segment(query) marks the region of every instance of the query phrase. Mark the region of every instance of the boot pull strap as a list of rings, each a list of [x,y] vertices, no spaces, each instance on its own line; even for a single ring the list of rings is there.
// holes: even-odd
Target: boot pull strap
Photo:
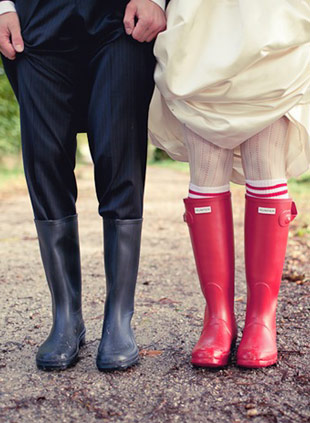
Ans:
[[[295,219],[298,213],[297,210],[296,204],[293,202],[292,201],[291,209],[282,211],[280,215],[279,216],[279,222],[280,226],[284,227],[286,226]]]
[[[291,221],[293,221],[296,217],[298,215],[298,211],[295,203],[293,200],[291,208]]]
[[[188,226],[191,226],[192,222],[193,224],[194,219],[192,215],[189,211],[186,211],[183,215],[183,219],[185,223],[187,223]]]

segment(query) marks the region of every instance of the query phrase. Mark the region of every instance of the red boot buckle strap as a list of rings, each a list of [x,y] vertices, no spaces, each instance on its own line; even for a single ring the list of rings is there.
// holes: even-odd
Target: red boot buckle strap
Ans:
[[[183,215],[183,219],[185,223],[186,223],[190,226],[194,221],[193,215],[188,211],[186,211]]]
[[[291,221],[293,221],[296,217],[298,215],[298,211],[295,203],[293,200],[291,208]]]
[[[279,216],[279,222],[280,226],[284,227],[288,225],[289,225],[289,223],[293,221],[297,215],[298,214],[296,204],[293,202],[292,201],[291,209],[282,211],[280,215]]]

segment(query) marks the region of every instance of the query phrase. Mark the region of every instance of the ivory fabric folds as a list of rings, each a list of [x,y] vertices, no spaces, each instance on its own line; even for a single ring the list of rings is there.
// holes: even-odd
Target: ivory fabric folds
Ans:
[[[286,147],[286,167],[287,177],[297,176],[309,169],[310,157],[310,0],[171,0],[167,10],[168,21],[167,30],[159,35],[155,45],[155,54],[158,62],[155,73],[156,86],[150,109],[149,123],[150,137],[155,145],[167,151],[172,158],[182,161],[188,161],[186,148],[183,140],[184,125],[207,140],[221,147],[234,150],[234,168],[231,180],[238,183],[244,182],[239,149],[240,144],[284,115],[289,119]]]

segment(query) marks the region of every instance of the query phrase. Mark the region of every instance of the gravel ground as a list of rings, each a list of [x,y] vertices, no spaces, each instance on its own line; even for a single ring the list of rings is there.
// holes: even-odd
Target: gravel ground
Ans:
[[[78,169],[79,185],[79,210],[83,275],[83,294],[84,316],[87,327],[87,344],[81,351],[79,361],[75,367],[63,372],[43,372],[36,369],[34,358],[37,349],[48,333],[51,317],[50,299],[41,264],[30,204],[24,184],[16,184],[0,194],[0,278],[1,296],[0,357],[0,419],[2,423],[57,422],[165,422],[238,423],[252,421],[256,423],[273,422],[310,422],[310,320],[309,259],[310,239],[307,224],[310,208],[309,201],[300,200],[301,216],[292,228],[278,310],[278,333],[279,363],[274,367],[258,370],[247,370],[236,367],[234,358],[227,368],[221,370],[193,369],[189,362],[191,350],[200,334],[204,304],[197,279],[186,225],[182,221],[183,206],[182,199],[186,192],[188,175],[171,169],[150,167],[148,172],[142,253],[133,325],[141,352],[140,365],[126,371],[103,374],[96,371],[95,358],[101,331],[105,291],[102,251],[102,223],[97,214],[97,205],[94,192],[91,167],[85,166]],[[243,188],[234,187],[236,242],[236,308],[240,338],[243,326],[246,296],[243,262],[242,224],[243,214]]]

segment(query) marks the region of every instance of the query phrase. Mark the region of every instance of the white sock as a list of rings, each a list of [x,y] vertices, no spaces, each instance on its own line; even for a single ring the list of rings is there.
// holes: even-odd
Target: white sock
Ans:
[[[229,183],[231,177],[233,164],[233,151],[221,148],[204,139],[200,136],[196,134],[188,128],[184,127],[185,142],[188,151],[190,170],[190,181],[197,187],[211,187],[213,188],[225,186]]]
[[[285,178],[286,172],[286,144],[288,125],[288,119],[283,117],[252,137],[241,145],[241,154],[243,167],[246,179],[253,180],[270,180],[282,178]]]
[[[284,177],[283,179],[256,180],[246,180],[246,194],[249,196],[262,199],[285,199],[289,198],[287,183],[287,181]]]
[[[190,183],[189,188],[189,192],[188,197],[191,198],[198,199],[213,198],[218,196],[224,193],[230,192],[230,186],[229,184],[221,186],[213,187],[204,187],[198,186],[192,183]]]

